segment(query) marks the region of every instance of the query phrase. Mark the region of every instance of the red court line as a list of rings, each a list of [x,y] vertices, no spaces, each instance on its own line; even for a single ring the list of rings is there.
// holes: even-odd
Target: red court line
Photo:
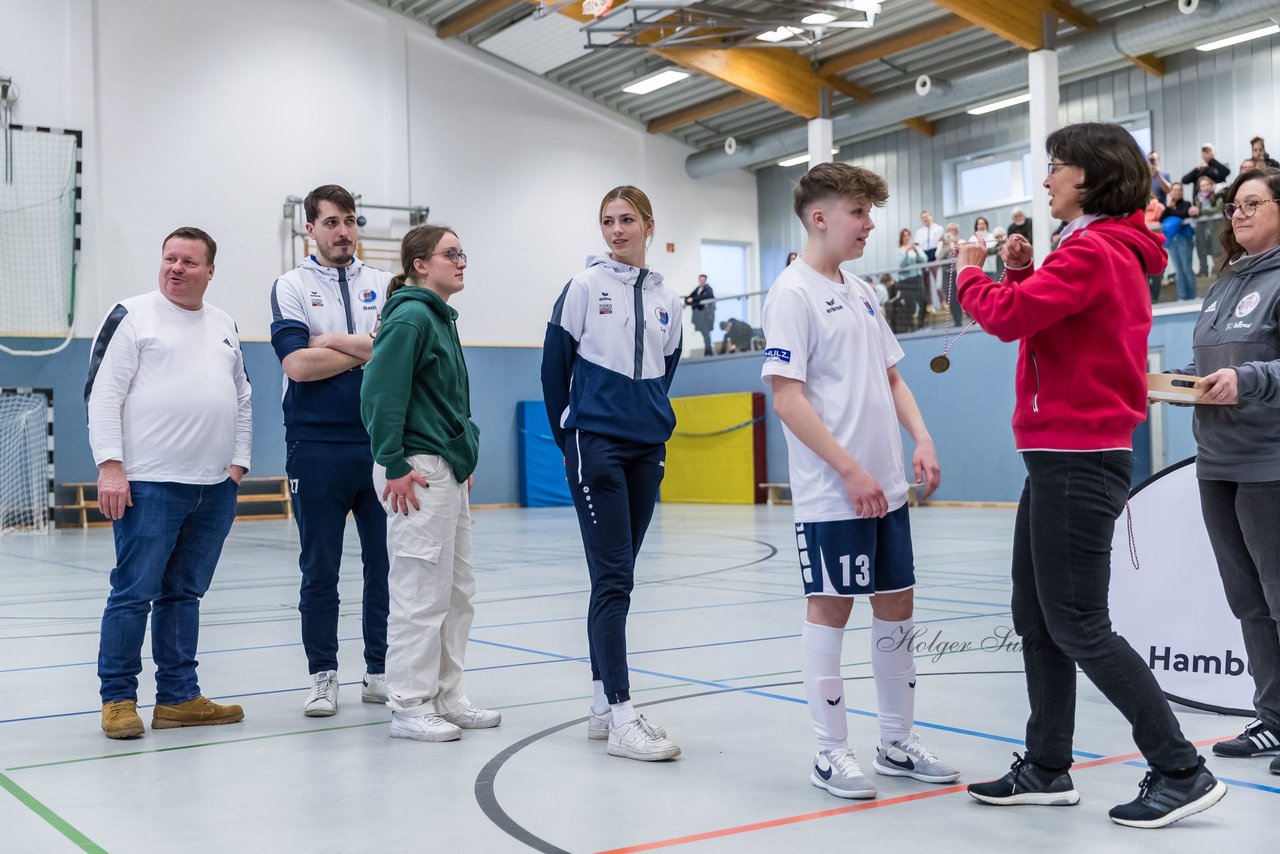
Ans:
[[[848,806],[780,818],[647,843],[602,851],[596,854],[629,854],[669,847],[794,824],[943,796],[963,791],[968,787],[966,783],[882,800],[868,801]],[[1121,763],[1142,758],[1140,752],[1118,756],[1107,757],[1080,763],[1073,763],[1072,770],[1079,770],[1104,765]],[[1226,736],[1193,743],[1197,748],[1233,737],[1236,733]]]

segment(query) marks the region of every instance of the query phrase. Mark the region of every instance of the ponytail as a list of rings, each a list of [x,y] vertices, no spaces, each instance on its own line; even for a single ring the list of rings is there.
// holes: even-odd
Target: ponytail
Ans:
[[[407,275],[403,273],[393,276],[388,286],[386,292],[386,298],[389,299],[395,292],[409,283]]]

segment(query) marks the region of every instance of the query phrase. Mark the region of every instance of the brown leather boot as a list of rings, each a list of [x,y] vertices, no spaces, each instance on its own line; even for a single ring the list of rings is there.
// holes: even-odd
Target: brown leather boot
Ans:
[[[140,737],[144,734],[144,725],[136,710],[136,700],[119,700],[103,704],[102,709],[102,729],[108,738],[121,739]]]
[[[152,729],[162,729],[195,726],[223,725],[242,721],[244,716],[242,707],[238,705],[221,705],[213,702],[203,696],[175,705],[156,705],[153,712]]]

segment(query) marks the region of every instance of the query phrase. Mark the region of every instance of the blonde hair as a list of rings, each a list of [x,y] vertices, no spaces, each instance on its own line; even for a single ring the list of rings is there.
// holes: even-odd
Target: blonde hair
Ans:
[[[610,190],[601,201],[598,218],[602,220],[606,206],[612,201],[619,200],[627,202],[636,210],[647,227],[653,225],[653,212],[652,205],[647,195],[637,187],[630,185],[622,185]]]

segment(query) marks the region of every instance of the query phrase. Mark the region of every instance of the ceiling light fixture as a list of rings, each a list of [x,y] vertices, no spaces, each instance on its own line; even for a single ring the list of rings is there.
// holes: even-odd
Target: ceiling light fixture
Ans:
[[[784,26],[775,30],[764,32],[756,36],[757,40],[774,43],[789,40],[804,32],[801,28]]]
[[[819,12],[807,16],[801,19],[801,23],[813,25],[820,25],[827,24],[837,19],[837,16],[831,13]]]
[[[623,88],[624,92],[640,95],[647,94],[675,83],[688,77],[689,73],[672,69],[668,69],[639,80]]]
[[[994,102],[970,109],[966,112],[971,115],[982,115],[993,112],[1013,106],[1029,102],[1032,97],[1027,93]]]
[[[807,153],[778,161],[777,165],[783,167],[788,167],[807,163],[810,159],[810,155]],[[831,151],[832,155],[838,154],[839,149],[833,148]]]
[[[1280,26],[1272,25],[1267,27],[1196,46],[1196,50],[1206,52],[1223,48],[1258,38],[1280,33]]]

